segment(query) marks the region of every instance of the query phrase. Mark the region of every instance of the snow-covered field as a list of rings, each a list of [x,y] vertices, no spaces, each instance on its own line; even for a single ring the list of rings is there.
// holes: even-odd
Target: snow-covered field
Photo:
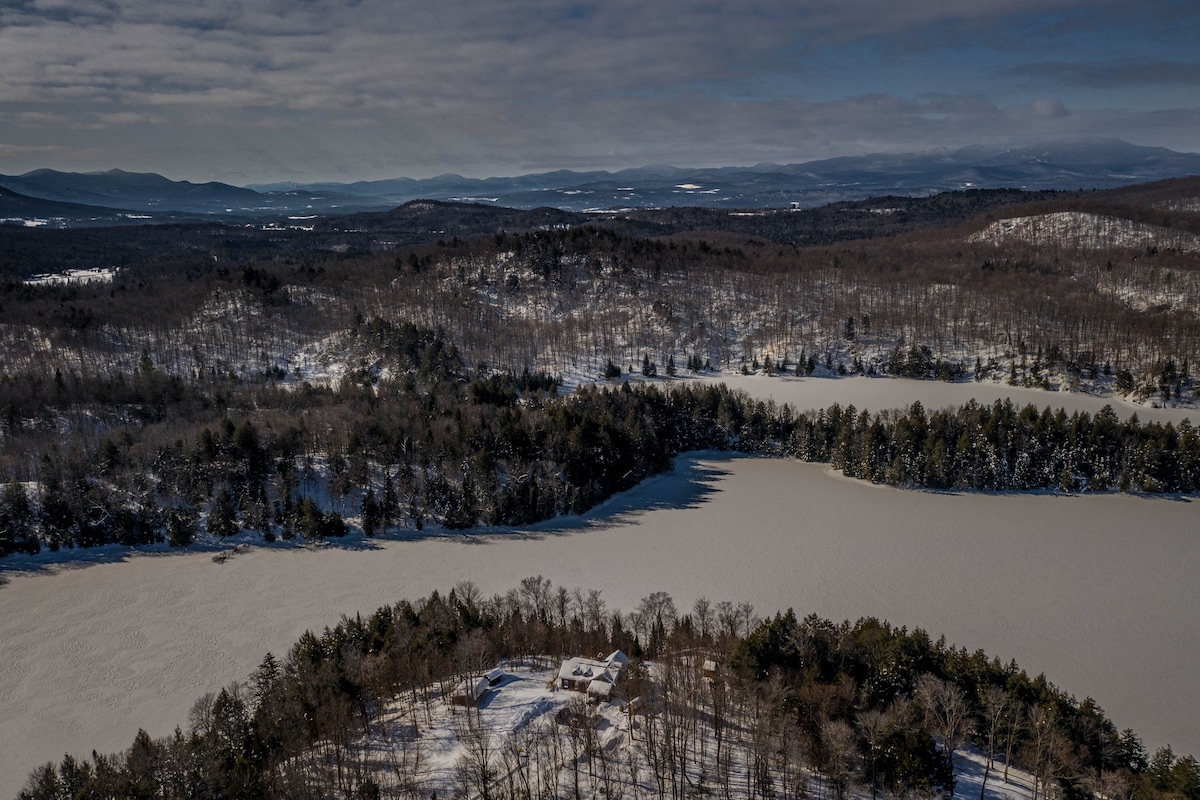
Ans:
[[[684,609],[697,597],[751,601],[762,614],[791,606],[838,620],[870,614],[929,631],[1045,674],[1080,697],[1091,694],[1121,727],[1134,727],[1151,748],[1170,742],[1177,752],[1200,752],[1194,665],[1200,662],[1200,587],[1192,566],[1200,561],[1200,508],[1194,500],[1113,496],[946,494],[897,490],[839,478],[818,465],[710,454],[681,457],[675,471],[647,482],[583,517],[542,524],[531,530],[346,543],[318,549],[257,547],[216,564],[210,552],[129,554],[118,549],[84,553],[56,566],[44,556],[5,560],[0,570],[0,794],[14,794],[30,767],[68,752],[113,751],[127,747],[139,726],[160,737],[184,722],[195,697],[250,674],[268,648],[280,655],[308,628],[319,629],[346,615],[472,579],[487,593],[508,590],[528,575],[543,574],[559,585],[601,589],[610,607],[632,608],[651,591],[667,590]]]
[[[115,268],[96,268],[72,269],[57,273],[40,274],[31,276],[23,281],[28,285],[78,285],[94,283],[111,283],[117,271]]]

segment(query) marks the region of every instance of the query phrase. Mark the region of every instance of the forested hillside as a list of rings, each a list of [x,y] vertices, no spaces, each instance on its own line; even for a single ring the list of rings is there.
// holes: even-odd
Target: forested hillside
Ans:
[[[4,484],[4,552],[164,540],[183,545],[204,532],[222,538],[244,528],[271,537],[339,535],[349,522],[369,533],[386,528],[518,524],[583,510],[661,470],[685,449],[722,448],[827,461],[855,477],[912,487],[1086,491],[1194,492],[1197,484],[1194,429],[1011,407],[811,412],[769,407],[717,388],[620,387],[621,378],[658,379],[728,370],[776,375],[880,374],[1098,392],[1148,404],[1193,406],[1196,384],[1190,370],[1200,356],[1200,255],[1186,243],[1197,235],[1197,181],[1191,179],[1104,193],[967,192],[920,199],[888,198],[803,212],[660,211],[587,219],[552,210],[525,211],[417,202],[391,212],[275,229],[176,226],[81,232],[0,229],[0,273],[25,277],[60,256],[64,267],[120,256],[89,281],[7,278],[0,286],[0,476]]]
[[[1168,183],[1157,201],[1139,195],[1078,194],[1046,199],[1014,192],[964,193],[919,200],[896,198],[804,211],[738,213],[675,210],[583,220],[579,216],[415,203],[387,216],[317,223],[318,231],[151,227],[103,232],[5,231],[0,270],[12,276],[0,292],[5,375],[34,371],[132,372],[146,355],[158,368],[186,380],[215,370],[249,380],[283,370],[302,379],[337,379],[348,367],[342,355],[352,319],[373,317],[442,331],[472,366],[594,376],[611,360],[628,370],[647,356],[660,368],[695,357],[716,368],[776,368],[814,359],[816,369],[956,376],[963,373],[1033,385],[1109,385],[1170,401],[1183,400],[1196,354],[1197,254],[1182,244],[1200,229],[1185,199],[1190,184]],[[14,277],[84,265],[120,268],[110,286],[29,287]],[[1054,221],[1091,219],[1087,229]]]

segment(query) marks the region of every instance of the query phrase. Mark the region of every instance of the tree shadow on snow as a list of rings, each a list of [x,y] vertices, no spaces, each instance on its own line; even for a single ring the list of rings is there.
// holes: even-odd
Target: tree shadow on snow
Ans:
[[[581,532],[589,529],[637,524],[644,514],[660,510],[681,510],[698,508],[709,501],[718,490],[716,486],[720,480],[730,474],[730,470],[715,462],[727,462],[752,457],[741,454],[709,451],[681,455],[676,458],[675,467],[669,472],[649,478],[634,488],[618,494],[582,515],[555,518],[512,531],[533,536],[560,535]]]
[[[617,494],[582,515],[562,516],[521,527],[503,526],[480,527],[455,531],[441,529],[422,531],[406,530],[392,531],[377,538],[389,541],[412,541],[438,538],[451,539],[467,544],[483,545],[513,538],[533,539],[582,533],[588,530],[636,524],[644,513],[659,510],[680,510],[700,507],[716,493],[716,484],[730,472],[716,462],[728,462],[753,456],[719,451],[703,451],[676,456],[674,468],[666,473],[648,478],[633,488]]]
[[[134,557],[167,557],[183,555],[210,554],[216,568],[252,550],[271,549],[283,551],[314,550],[372,551],[382,549],[385,543],[437,539],[449,539],[470,544],[484,544],[506,538],[533,538],[580,533],[590,529],[636,524],[641,516],[651,511],[696,508],[707,502],[716,491],[716,484],[730,472],[718,462],[728,462],[752,456],[716,451],[678,455],[671,471],[647,479],[633,488],[618,494],[582,515],[565,516],[521,527],[480,527],[463,530],[430,529],[424,530],[396,529],[368,538],[356,531],[344,537],[311,542],[277,540],[271,543],[247,540],[195,543],[186,548],[171,548],[164,544],[137,548],[114,545],[42,553],[32,556],[11,556],[0,560],[0,586],[7,584],[11,575],[53,574],[60,571],[128,561]]]
[[[200,541],[183,548],[171,547],[163,543],[148,546],[130,547],[115,544],[91,548],[62,549],[57,551],[44,550],[36,555],[15,555],[0,559],[0,587],[5,586],[13,575],[43,575],[107,564],[123,563],[135,558],[166,558],[178,556],[205,554],[210,555],[215,568],[254,550],[267,549],[286,551],[313,550],[332,550],[369,551],[382,549],[379,543],[358,533],[352,533],[344,537],[313,542],[277,540],[269,543],[247,537],[224,541]]]

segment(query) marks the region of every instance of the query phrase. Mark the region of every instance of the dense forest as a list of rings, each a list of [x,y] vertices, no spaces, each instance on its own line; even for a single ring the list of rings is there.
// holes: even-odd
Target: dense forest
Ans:
[[[414,326],[396,328],[378,319],[361,323],[355,336],[386,357],[391,377],[360,376],[331,388],[204,391],[157,372],[150,364],[136,374],[94,382],[58,378],[41,384],[34,405],[15,412],[21,418],[42,406],[66,417],[81,406],[118,409],[124,424],[89,447],[79,436],[70,450],[50,448],[33,466],[36,498],[10,473],[0,500],[0,554],[112,544],[188,546],[201,530],[218,539],[253,530],[265,540],[342,536],[351,517],[368,537],[394,526],[409,528],[526,524],[564,514],[579,514],[651,475],[665,471],[681,452],[715,449],[830,463],[848,476],[903,487],[940,489],[1102,491],[1189,493],[1200,491],[1200,433],[1186,421],[1178,426],[1121,421],[1109,406],[1094,416],[1000,402],[927,412],[920,406],[874,414],[840,406],[804,413],[749,398],[722,385],[615,382],[559,397],[557,380],[544,374],[470,373],[452,343]]]
[[[954,789],[954,751],[970,740],[986,755],[996,780],[1014,767],[1029,773],[1035,798],[1200,799],[1200,763],[1164,748],[1149,756],[1134,731],[1116,729],[1092,699],[1078,701],[1040,676],[1032,678],[1019,668],[874,619],[836,624],[813,615],[800,619],[790,610],[759,621],[750,605],[700,598],[683,614],[662,591],[648,595],[630,614],[608,609],[599,591],[566,590],[537,575],[502,595],[486,598],[469,582],[417,602],[404,601],[303,636],[282,660],[268,653],[248,680],[197,699],[187,723],[160,740],[140,731],[126,752],[45,764],[30,775],[21,799],[114,798],[426,798],[444,788],[425,772],[412,734],[383,735],[386,758],[378,751],[384,716],[403,705],[406,725],[425,729],[459,676],[481,673],[497,663],[526,664],[548,657],[621,649],[633,657],[629,687],[640,732],[635,746],[615,751],[597,746],[588,724],[563,723],[517,733],[466,728],[453,796],[518,800],[580,797],[581,782],[602,787],[607,796],[683,798],[700,792],[726,798],[797,800],[815,791],[836,800],[853,795],[929,797]],[[702,660],[720,666],[715,678],[700,676]],[[534,780],[515,781],[513,757]]]

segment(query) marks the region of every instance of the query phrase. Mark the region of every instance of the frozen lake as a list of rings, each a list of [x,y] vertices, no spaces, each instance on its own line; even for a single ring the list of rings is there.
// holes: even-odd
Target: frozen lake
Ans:
[[[209,553],[153,554],[90,553],[75,563],[45,567],[28,558],[0,563],[0,795],[13,795],[38,762],[128,747],[139,726],[160,737],[183,723],[196,696],[248,675],[268,649],[282,654],[305,629],[334,624],[339,617],[472,579],[488,593],[507,590],[528,575],[543,574],[559,585],[601,589],[609,605],[627,610],[652,591],[666,590],[683,610],[697,597],[751,601],[761,615],[790,607],[838,620],[870,615],[913,627],[1042,673],[1077,697],[1093,696],[1119,727],[1134,727],[1150,749],[1169,742],[1177,753],[1200,753],[1200,692],[1194,675],[1200,660],[1200,597],[1200,505],[1197,501],[1120,496],[970,495],[904,491],[849,481],[815,464],[703,454],[679,458],[676,471],[652,480],[578,520],[492,536],[452,536],[310,550],[256,549],[217,565]],[[766,382],[770,387],[841,384],[840,401],[874,409],[906,403],[861,403],[850,394],[856,381],[879,389],[879,380]],[[1034,394],[1046,403],[1073,396]]]
[[[1076,392],[1051,392],[984,382],[962,382],[918,381],[888,377],[805,378],[728,374],[711,380],[742,390],[754,397],[789,403],[798,411],[825,408],[835,403],[855,405],[858,410],[880,411],[892,408],[906,408],[918,399],[927,410],[953,406],[962,406],[972,399],[987,406],[999,399],[1009,398],[1019,408],[1031,403],[1038,407],[1064,408],[1067,412],[1082,411],[1094,414],[1106,405],[1111,405],[1119,418],[1125,419],[1135,412],[1141,422],[1178,422],[1185,418],[1200,422],[1200,411],[1194,408],[1156,408],[1131,404],[1119,396],[1092,395]]]

